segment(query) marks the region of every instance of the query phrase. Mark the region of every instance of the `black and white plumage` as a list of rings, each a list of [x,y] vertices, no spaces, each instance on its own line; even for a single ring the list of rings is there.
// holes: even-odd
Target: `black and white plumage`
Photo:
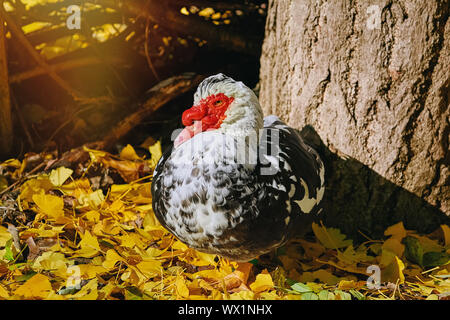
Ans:
[[[317,153],[309,146],[305,144],[296,130],[288,126],[275,116],[263,117],[261,108],[254,92],[243,84],[223,75],[219,74],[203,80],[194,96],[194,107],[183,113],[183,121],[186,127],[170,149],[161,158],[155,170],[152,185],[153,209],[159,221],[181,241],[200,251],[216,254],[238,261],[247,261],[281,246],[300,228],[307,227],[320,211],[319,207],[325,190],[324,166]]]

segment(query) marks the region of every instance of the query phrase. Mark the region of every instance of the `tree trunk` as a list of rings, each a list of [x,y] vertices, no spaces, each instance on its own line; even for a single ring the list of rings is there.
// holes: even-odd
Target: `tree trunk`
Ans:
[[[406,1],[387,0],[371,1],[270,0],[261,63],[261,82],[260,101],[266,114],[276,114],[299,130],[310,124],[325,146],[322,153],[327,163],[327,187],[324,202],[324,223],[338,227],[350,236],[358,236],[361,232],[369,236],[380,236],[386,227],[402,220],[406,227],[425,232],[431,231],[442,223],[449,223],[450,208],[449,165],[449,137],[450,29],[448,0]]]

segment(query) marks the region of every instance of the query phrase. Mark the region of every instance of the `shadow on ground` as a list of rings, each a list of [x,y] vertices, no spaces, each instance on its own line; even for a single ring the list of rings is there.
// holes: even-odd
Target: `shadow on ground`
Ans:
[[[394,224],[402,221],[406,229],[416,230],[422,233],[431,233],[442,224],[450,224],[450,217],[418,196],[392,183],[356,159],[340,157],[327,148],[318,135],[311,126],[306,126],[300,133],[306,142],[314,147],[320,154],[325,163],[326,169],[326,189],[323,202],[323,223],[327,226],[339,228],[342,233],[355,240],[368,240],[361,233],[375,239],[382,237],[385,229]]]

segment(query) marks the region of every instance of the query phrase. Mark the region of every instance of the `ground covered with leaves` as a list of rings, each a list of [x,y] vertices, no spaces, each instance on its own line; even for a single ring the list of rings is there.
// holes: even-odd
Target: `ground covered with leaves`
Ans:
[[[161,154],[160,143],[145,146],[150,152],[141,156],[129,145],[117,156],[101,151],[81,147],[60,160],[53,154],[27,154],[23,160],[11,159],[0,164],[0,299],[267,299],[332,300],[395,299],[426,299],[435,300],[450,299],[450,227],[444,224],[431,235],[420,235],[398,223],[385,230],[385,239],[367,239],[365,243],[356,244],[336,229],[326,227],[322,224],[314,224],[310,238],[296,239],[274,252],[247,263],[238,263],[191,249],[179,241],[160,225],[152,212],[150,187],[153,170]]]

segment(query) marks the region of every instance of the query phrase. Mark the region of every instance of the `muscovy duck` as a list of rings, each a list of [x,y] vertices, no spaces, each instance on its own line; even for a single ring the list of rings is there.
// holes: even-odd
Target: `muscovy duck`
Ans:
[[[316,151],[304,142],[298,132],[284,123],[276,116],[263,117],[262,109],[254,92],[244,84],[222,74],[218,74],[205,79],[199,86],[194,96],[194,106],[183,113],[182,122],[185,127],[177,137],[172,147],[165,152],[155,168],[152,184],[152,203],[155,214],[162,225],[188,246],[203,252],[215,254],[237,261],[249,261],[284,244],[295,234],[308,228],[321,210],[319,206],[325,191],[324,166]]]

